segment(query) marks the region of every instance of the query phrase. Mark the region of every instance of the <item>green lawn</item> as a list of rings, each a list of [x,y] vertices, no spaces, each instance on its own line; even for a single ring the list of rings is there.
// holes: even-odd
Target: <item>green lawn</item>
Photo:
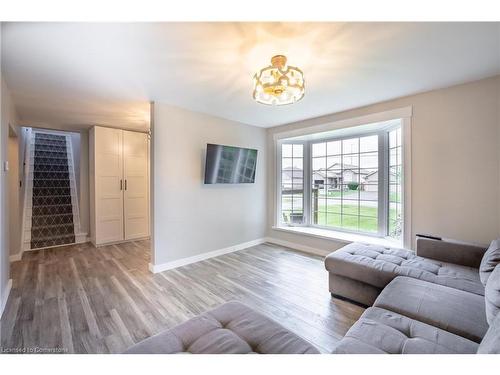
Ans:
[[[330,206],[328,213],[324,203],[319,203],[319,211],[317,214],[317,220],[316,224],[353,230],[357,230],[369,232],[378,232],[378,211],[377,207],[359,206],[359,220],[358,217],[358,204],[351,204],[353,205],[346,204],[342,205],[342,215],[340,205],[334,207]],[[390,209],[390,217],[395,217],[396,213],[394,209]]]
[[[326,195],[322,194],[319,198],[318,203],[319,206],[317,215],[313,215],[313,220],[314,224],[324,226],[341,228],[351,230],[362,231],[376,233],[378,230],[378,208],[365,205],[358,206],[356,201],[349,202],[344,200],[342,206],[340,200],[336,201],[338,204],[334,204],[332,199],[327,206],[325,199]],[[390,209],[390,228],[396,217],[396,209]],[[327,197],[340,197],[341,191],[329,191]],[[285,198],[283,207],[291,207],[291,198]],[[397,202],[398,196],[394,192],[390,197],[391,202]],[[351,190],[344,193],[344,198],[350,194]],[[314,222],[314,216],[317,216],[317,220]],[[356,191],[352,191],[352,194],[356,194]]]
[[[317,214],[317,224],[319,225],[343,228],[345,229],[358,230],[369,232],[378,232],[378,218],[377,220],[378,211],[377,207],[360,206],[358,211],[358,205],[356,204],[346,204],[328,207],[328,213],[327,208],[323,202],[319,202],[319,211]],[[359,212],[360,216],[358,220],[358,212]],[[342,208],[342,215],[341,212],[341,206]]]

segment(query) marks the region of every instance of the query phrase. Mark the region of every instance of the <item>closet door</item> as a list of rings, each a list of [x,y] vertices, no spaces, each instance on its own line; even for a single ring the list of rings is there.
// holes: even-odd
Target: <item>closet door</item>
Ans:
[[[122,130],[98,127],[95,127],[95,183],[96,239],[96,243],[100,244],[115,241],[120,241],[124,239],[123,226],[123,151]]]
[[[149,178],[148,171],[148,139],[147,134],[128,131],[123,131],[123,149],[124,171],[124,218],[125,238],[126,240],[145,237],[149,236],[149,212],[148,189]]]

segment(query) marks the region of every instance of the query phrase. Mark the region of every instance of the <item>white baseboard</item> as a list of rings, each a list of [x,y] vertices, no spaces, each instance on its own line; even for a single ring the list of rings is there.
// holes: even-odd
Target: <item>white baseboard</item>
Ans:
[[[92,239],[89,239],[89,243],[90,242],[97,248],[106,246],[115,245],[137,241],[147,240],[151,238],[150,236],[145,236],[147,237],[140,237],[123,240],[107,242],[103,243],[96,244]]]
[[[19,251],[17,254],[14,254],[9,256],[9,260],[12,264],[12,262],[20,261],[22,259],[23,251]]]
[[[88,238],[87,233],[77,233],[79,234],[75,234],[75,243],[79,244],[80,243],[85,243],[89,241]]]
[[[265,238],[261,238],[255,240],[239,244],[225,248],[216,250],[201,254],[165,263],[154,265],[150,263],[149,266],[149,270],[153,273],[157,273],[172,269],[208,259],[229,253],[234,252],[265,243],[268,240]]]
[[[267,242],[282,246],[287,247],[304,252],[312,254],[321,256],[325,256],[334,251],[332,250],[324,250],[312,247],[278,239],[271,237],[267,237],[265,238],[266,242]]]
[[[12,286],[12,278],[11,280],[10,278],[2,295],[2,301],[0,301],[1,305],[0,306],[0,320],[2,316],[6,306],[10,293]]]

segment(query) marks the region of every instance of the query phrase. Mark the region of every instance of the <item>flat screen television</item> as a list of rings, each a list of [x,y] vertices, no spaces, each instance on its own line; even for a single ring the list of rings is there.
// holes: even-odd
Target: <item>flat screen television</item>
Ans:
[[[207,144],[205,168],[205,175],[204,184],[227,184],[254,183],[255,179],[257,156],[257,150],[230,146],[211,144]]]

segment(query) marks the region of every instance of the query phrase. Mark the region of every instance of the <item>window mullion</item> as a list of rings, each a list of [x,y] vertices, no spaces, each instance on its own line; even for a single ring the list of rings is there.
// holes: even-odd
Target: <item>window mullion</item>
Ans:
[[[311,142],[305,142],[303,146],[303,157],[304,155],[303,164],[303,199],[304,225],[310,226],[312,222],[312,204],[311,206],[312,196],[311,191],[312,163]]]
[[[384,237],[388,235],[388,221],[389,189],[388,173],[389,165],[388,132],[382,132],[379,136],[379,168],[378,191],[378,208],[379,235]]]

